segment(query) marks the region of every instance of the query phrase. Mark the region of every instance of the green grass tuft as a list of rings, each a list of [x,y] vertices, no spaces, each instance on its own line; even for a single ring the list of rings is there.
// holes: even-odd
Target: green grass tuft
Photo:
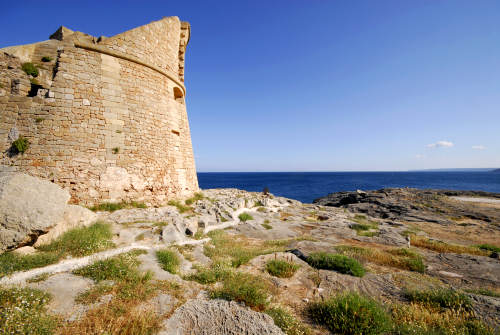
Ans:
[[[243,213],[241,213],[238,217],[240,221],[245,222],[249,220],[253,220],[254,219],[249,213],[245,212]]]
[[[266,263],[266,271],[273,276],[281,278],[289,278],[293,276],[300,266],[294,263],[287,261],[274,259],[276,260],[271,260]]]
[[[313,267],[319,269],[333,270],[341,273],[361,277],[367,272],[360,263],[354,259],[343,255],[320,252],[317,253],[313,253],[307,257],[307,263]]]
[[[270,230],[274,228],[271,226],[271,225],[267,223],[264,223],[260,225],[267,230]]]
[[[167,271],[173,274],[177,273],[179,269],[180,264],[180,260],[177,254],[173,251],[164,249],[165,250],[160,250],[156,252],[156,256],[163,270]]]
[[[334,296],[322,302],[315,302],[310,304],[307,310],[312,320],[319,324],[324,326],[335,334],[358,335],[374,335],[383,334],[389,331],[392,326],[391,320],[389,314],[375,301],[369,298],[364,297],[354,292],[349,292],[336,296]]]
[[[52,57],[48,56],[44,56],[41,58],[42,62],[50,62],[54,59]]]

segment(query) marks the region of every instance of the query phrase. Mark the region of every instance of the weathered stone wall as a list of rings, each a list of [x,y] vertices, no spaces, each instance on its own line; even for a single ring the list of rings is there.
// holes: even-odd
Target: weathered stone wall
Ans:
[[[89,204],[105,201],[134,200],[161,203],[168,199],[188,196],[198,189],[188,121],[184,98],[185,90],[183,84],[185,47],[189,39],[189,25],[174,17],[169,17],[109,38],[96,38],[64,28],[53,35],[54,39],[24,48],[20,46],[3,49],[9,53],[0,55],[0,149],[2,153],[2,165],[37,176],[49,179],[67,188],[71,193],[73,202]],[[30,77],[20,70],[21,60],[9,54],[28,58],[41,69],[36,84],[30,84]],[[30,141],[30,148],[23,154],[14,155],[11,149],[12,143],[20,134]],[[42,56],[50,56],[52,61],[41,62]]]

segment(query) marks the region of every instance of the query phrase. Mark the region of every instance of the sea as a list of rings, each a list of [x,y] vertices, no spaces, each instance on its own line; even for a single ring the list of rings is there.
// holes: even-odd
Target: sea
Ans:
[[[424,172],[202,172],[198,173],[199,185],[201,189],[218,188],[236,188],[251,191],[262,191],[266,186],[272,194],[298,200],[304,203],[310,203],[315,199],[334,192],[362,190],[373,190],[392,187],[406,187],[426,189],[473,190],[500,193],[500,173],[488,171],[482,172],[434,172],[426,171]]]

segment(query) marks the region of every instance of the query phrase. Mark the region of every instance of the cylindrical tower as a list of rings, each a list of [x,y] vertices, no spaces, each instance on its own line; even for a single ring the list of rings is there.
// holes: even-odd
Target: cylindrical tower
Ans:
[[[14,170],[49,179],[70,190],[73,202],[87,204],[109,201],[132,200],[162,203],[169,199],[187,196],[198,190],[198,186],[185,102],[184,71],[184,55],[190,35],[190,26],[176,17],[168,17],[109,38],[101,37],[97,38],[62,27],[46,41],[28,45],[0,49],[0,109],[1,113],[0,144],[2,151],[2,169]],[[19,138],[29,140],[29,148],[23,154],[12,145]],[[29,64],[35,65],[37,75],[30,70]]]

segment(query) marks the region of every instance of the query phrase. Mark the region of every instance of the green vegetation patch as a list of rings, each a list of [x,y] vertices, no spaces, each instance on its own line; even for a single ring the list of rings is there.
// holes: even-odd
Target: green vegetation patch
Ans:
[[[482,245],[477,245],[476,247],[482,250],[493,252],[500,253],[500,247],[494,245],[488,244],[480,244]]]
[[[30,144],[28,139],[22,136],[18,136],[20,137],[12,143],[12,147],[15,151],[17,153],[23,153],[28,150]]]
[[[111,241],[112,237],[111,225],[106,223],[98,222],[88,227],[76,228],[66,232],[54,241],[47,245],[41,246],[37,249],[47,252],[53,252],[65,255],[70,255],[76,257],[82,257],[114,247],[114,245]]]
[[[23,271],[41,267],[56,263],[61,259],[67,256],[79,257],[88,255],[111,248],[115,245],[111,241],[112,236],[110,224],[96,223],[88,227],[76,228],[68,231],[49,244],[38,247],[39,252],[33,254],[21,255],[11,252],[0,254],[0,277],[19,271]]]
[[[405,297],[411,302],[421,303],[429,306],[450,309],[457,311],[463,310],[468,311],[472,310],[472,303],[470,298],[465,294],[454,289],[440,288],[441,289],[425,290],[407,290],[405,293]]]
[[[6,252],[0,255],[0,277],[2,277],[18,271],[23,271],[35,268],[42,267],[55,263],[60,259],[60,256],[54,253],[38,253],[26,255],[20,255],[13,252]]]
[[[194,196],[185,200],[185,204],[189,206],[196,202],[197,201],[204,199],[204,197],[203,193],[199,192],[198,192],[194,194]]]
[[[365,215],[356,214],[354,218],[350,219],[355,222],[357,223],[352,225],[351,224],[350,228],[356,231],[357,235],[362,236],[371,237],[376,236],[379,234],[378,229],[378,222],[371,220],[367,219]],[[372,231],[375,230],[377,231]]]
[[[412,249],[404,248],[399,248],[386,250],[382,250],[373,248],[365,248],[356,246],[344,245],[339,245],[334,248],[341,254],[352,257],[358,260],[372,262],[377,264],[423,273],[425,270],[425,264],[422,256]]]
[[[392,324],[390,316],[376,301],[353,292],[348,292],[337,296],[333,296],[324,301],[311,303],[308,307],[307,311],[312,320],[319,324],[324,326],[332,332],[336,334],[357,335],[368,335],[383,334],[387,332],[392,328]]]
[[[216,288],[210,291],[210,297],[213,299],[221,299],[240,302],[244,302],[248,306],[258,311],[263,311],[268,303],[267,299],[269,295],[269,285],[263,278],[249,274],[240,272],[236,272],[223,278],[221,288]]]
[[[123,202],[116,203],[112,203],[106,202],[99,204],[90,207],[90,210],[95,211],[104,211],[113,212],[117,210],[128,208],[147,208],[147,205],[141,202],[139,202],[133,201],[129,202],[121,201]]]
[[[30,62],[25,62],[27,63],[23,63],[21,69],[28,75],[32,75],[30,76],[37,77],[39,73],[39,72],[38,68],[32,63]]]
[[[188,280],[192,280],[197,282],[201,284],[210,284],[214,283],[219,282],[231,275],[232,271],[231,264],[221,261],[217,261],[212,263],[209,267],[194,266],[197,272],[184,277],[184,279]]]
[[[267,262],[266,265],[266,271],[273,276],[281,278],[288,278],[292,277],[295,273],[300,267],[300,266],[292,262],[287,261],[283,260],[274,259]]]
[[[274,228],[271,226],[271,225],[267,223],[264,223],[260,225],[267,230],[270,230]]]
[[[173,206],[175,206],[181,214],[190,211],[192,211],[192,207],[181,204],[179,201],[174,200],[170,200],[168,203],[168,205]]]
[[[354,275],[352,276],[362,277],[366,272],[363,266],[356,260],[352,258],[348,257],[344,255],[327,253],[323,252],[319,252],[317,253],[313,253],[307,257],[306,261],[313,267],[318,269],[333,270],[345,274]]]
[[[46,313],[46,306],[50,300],[50,295],[39,290],[27,288],[0,288],[0,334],[19,334],[42,335],[48,335],[53,333],[57,325],[57,321],[54,317],[50,316]]]
[[[240,221],[245,222],[249,220],[254,220],[254,219],[249,213],[245,212],[243,213],[241,213],[238,217]]]
[[[275,325],[279,327],[285,334],[290,335],[302,335],[309,334],[310,331],[303,325],[301,321],[296,318],[293,314],[286,309],[281,307],[275,306],[277,307],[271,307],[264,312],[269,315],[273,318]]]
[[[180,259],[179,257],[174,251],[165,249],[164,250],[160,250],[156,252],[156,256],[163,270],[167,271],[173,274],[177,273],[179,269],[180,263]]]
[[[48,56],[44,56],[41,58],[42,62],[50,62],[54,59],[52,57]]]
[[[105,280],[109,280],[133,282],[140,281],[143,277],[139,272],[137,268],[140,263],[137,259],[137,256],[144,253],[145,251],[135,250],[107,259],[98,261],[85,267],[73,271],[74,274],[90,278],[98,282]]]

